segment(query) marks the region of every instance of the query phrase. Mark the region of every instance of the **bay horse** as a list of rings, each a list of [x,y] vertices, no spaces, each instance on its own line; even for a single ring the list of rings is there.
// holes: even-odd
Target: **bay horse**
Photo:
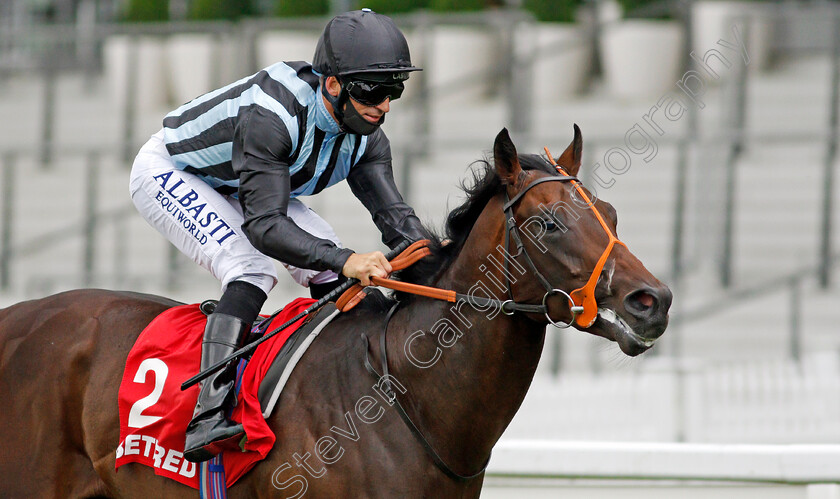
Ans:
[[[395,300],[380,298],[337,317],[311,346],[290,378],[269,422],[278,439],[268,456],[229,490],[230,498],[295,497],[478,498],[489,454],[525,398],[541,354],[548,322],[573,323],[576,328],[617,342],[623,353],[634,357],[649,348],[666,329],[671,294],[624,245],[609,243],[616,228],[616,211],[603,200],[591,201],[595,209],[581,205],[575,179],[581,164],[582,142],[577,125],[573,141],[557,160],[565,175],[539,155],[518,155],[506,129],[496,137],[492,159],[466,189],[467,200],[447,217],[445,240],[433,242],[432,255],[402,273],[401,280],[469,293],[476,300],[453,303],[403,295],[385,319],[385,311]],[[0,497],[26,497],[195,497],[195,490],[154,474],[150,467],[133,464],[114,469],[119,433],[117,394],[128,352],[138,335],[155,316],[178,303],[155,296],[99,290],[77,290],[15,305],[0,311],[0,443]],[[591,319],[578,322],[564,290],[578,289],[592,279],[597,311],[585,310]],[[388,375],[378,379],[367,371],[383,369],[382,343],[386,345]],[[417,435],[394,408],[402,406]],[[399,403],[382,396],[387,384]]]

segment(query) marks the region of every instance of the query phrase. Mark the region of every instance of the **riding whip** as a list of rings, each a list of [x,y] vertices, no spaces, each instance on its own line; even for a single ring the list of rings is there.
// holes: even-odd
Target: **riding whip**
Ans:
[[[190,378],[181,384],[181,391],[185,390],[211,375],[232,361],[237,360],[252,353],[259,345],[314,311],[318,309],[327,303],[336,299],[348,289],[360,281],[357,279],[350,279],[345,282],[311,305],[294,317],[290,319],[276,329],[264,335],[259,339],[237,350],[230,355]],[[410,241],[405,241],[385,255],[389,261],[393,259],[409,247]],[[270,321],[273,317],[269,317],[266,321]]]

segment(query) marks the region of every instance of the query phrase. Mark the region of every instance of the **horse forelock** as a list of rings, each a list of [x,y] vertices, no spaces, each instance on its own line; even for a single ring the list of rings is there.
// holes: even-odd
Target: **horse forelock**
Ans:
[[[446,218],[443,236],[434,234],[430,246],[431,254],[410,267],[398,273],[397,278],[403,281],[424,285],[429,285],[435,281],[440,273],[446,270],[460,252],[478,218],[490,200],[502,192],[505,187],[499,177],[491,160],[485,159],[476,161],[470,171],[472,177],[462,181],[460,186],[466,196],[465,201],[450,212]],[[528,171],[540,171],[553,175],[558,175],[554,167],[538,154],[520,154],[518,158],[522,169]],[[398,292],[398,297],[402,300],[408,298]],[[448,244],[443,245],[442,240],[449,240]]]

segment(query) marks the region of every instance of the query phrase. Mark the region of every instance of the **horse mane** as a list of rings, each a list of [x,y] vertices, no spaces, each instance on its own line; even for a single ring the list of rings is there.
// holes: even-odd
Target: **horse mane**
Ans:
[[[429,247],[431,254],[410,267],[395,274],[396,278],[402,281],[423,285],[431,285],[441,273],[446,270],[460,252],[476,221],[488,202],[497,195],[503,192],[504,186],[491,160],[485,159],[472,163],[477,166],[470,169],[472,179],[461,181],[460,187],[466,195],[466,199],[462,204],[451,211],[446,218],[443,235],[433,234]],[[533,154],[520,154],[518,156],[522,170],[539,170],[554,175],[558,174],[554,167],[541,156]],[[397,298],[403,301],[410,297],[402,293],[397,293]],[[449,243],[444,246],[441,242],[448,239]]]

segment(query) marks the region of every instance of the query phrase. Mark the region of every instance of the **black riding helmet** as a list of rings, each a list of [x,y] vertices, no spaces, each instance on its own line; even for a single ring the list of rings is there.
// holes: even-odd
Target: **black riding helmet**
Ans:
[[[384,118],[377,124],[372,124],[359,115],[349,100],[348,86],[359,93],[359,87],[365,88],[372,95],[398,97],[402,90],[402,82],[408,78],[408,72],[422,70],[411,65],[409,49],[405,37],[390,18],[366,9],[339,14],[327,24],[317,44],[313,60],[313,70],[322,76],[336,76],[343,87],[338,97],[331,96],[322,84],[322,93],[332,105],[337,119],[342,130],[365,135],[372,133],[384,122]],[[366,106],[372,103],[356,98]]]

